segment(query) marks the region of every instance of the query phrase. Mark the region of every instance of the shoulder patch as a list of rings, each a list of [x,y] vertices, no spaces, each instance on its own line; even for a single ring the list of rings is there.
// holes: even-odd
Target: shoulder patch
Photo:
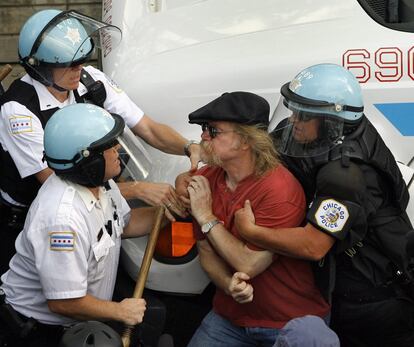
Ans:
[[[349,217],[349,213],[346,206],[333,199],[326,199],[321,202],[315,214],[315,219],[318,225],[329,232],[333,233],[338,232],[342,230]]]
[[[10,130],[13,135],[18,135],[16,134],[27,132],[31,132],[33,131],[32,122],[32,117],[30,116],[20,116],[14,115],[9,117]]]
[[[49,233],[50,249],[50,250],[55,251],[74,251],[75,247],[74,232],[64,231],[60,231],[62,232],[53,232]]]

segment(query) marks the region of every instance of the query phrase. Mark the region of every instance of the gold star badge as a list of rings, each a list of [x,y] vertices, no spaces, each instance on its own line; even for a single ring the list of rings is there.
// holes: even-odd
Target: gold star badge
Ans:
[[[64,37],[71,41],[73,45],[74,45],[80,42],[81,40],[80,34],[78,28],[68,28],[67,31],[66,35]]]

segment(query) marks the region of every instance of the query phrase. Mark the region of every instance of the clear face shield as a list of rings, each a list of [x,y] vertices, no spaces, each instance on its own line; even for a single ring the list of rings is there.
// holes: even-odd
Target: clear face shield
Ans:
[[[282,95],[270,121],[268,130],[272,137],[279,152],[284,155],[296,157],[308,157],[317,156],[326,153],[341,142],[343,135],[344,120],[336,115],[335,105],[315,105],[303,104],[289,100]]]
[[[149,154],[137,138],[128,127],[125,127],[124,132],[116,138],[120,146],[118,150],[121,169],[120,173],[114,178],[118,182],[136,182],[145,180],[149,175],[152,164]]]
[[[79,83],[80,75],[80,69],[76,67],[85,62],[91,57],[95,47],[101,49],[104,56],[108,55],[119,43],[122,37],[121,31],[118,27],[102,22],[81,14],[75,11],[66,11],[59,14],[55,17],[47,24],[34,43],[29,57],[27,58],[26,67],[32,69],[38,76],[51,84],[55,84],[65,89],[70,90],[75,89]]]
[[[106,182],[111,179],[121,182],[140,181],[147,179],[152,163],[147,151],[137,138],[125,124],[120,115],[112,114],[115,122],[99,116],[86,125],[86,132],[81,130],[62,134],[65,130],[64,123],[59,124],[59,121],[66,121],[70,113],[64,113],[65,108],[59,110],[61,119],[53,123],[56,118],[52,117],[45,130],[45,150],[44,159],[48,161],[48,166],[55,171],[57,175],[76,183],[89,187],[101,186]],[[113,127],[106,135],[88,145],[81,144],[87,142],[90,133],[94,131],[91,126],[101,127],[93,137]],[[85,116],[92,118],[95,112],[100,110],[96,105],[89,105],[93,106],[92,111]],[[102,111],[106,118],[110,117],[106,111]],[[66,108],[77,107],[73,105]],[[81,106],[86,104],[77,104]]]

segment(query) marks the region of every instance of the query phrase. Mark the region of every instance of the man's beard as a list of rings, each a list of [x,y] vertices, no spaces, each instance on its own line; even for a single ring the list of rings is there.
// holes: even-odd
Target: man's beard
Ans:
[[[206,142],[202,140],[200,143],[201,149],[201,160],[206,164],[212,166],[220,166],[222,165],[222,161],[214,152],[211,142]]]

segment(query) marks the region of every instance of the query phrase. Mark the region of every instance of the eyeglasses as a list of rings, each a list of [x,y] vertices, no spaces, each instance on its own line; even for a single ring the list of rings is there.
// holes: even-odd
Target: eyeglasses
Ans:
[[[215,127],[207,123],[203,123],[201,126],[202,128],[202,132],[208,131],[209,135],[212,139],[219,135],[219,134],[231,132],[235,132],[235,130],[219,130]]]

